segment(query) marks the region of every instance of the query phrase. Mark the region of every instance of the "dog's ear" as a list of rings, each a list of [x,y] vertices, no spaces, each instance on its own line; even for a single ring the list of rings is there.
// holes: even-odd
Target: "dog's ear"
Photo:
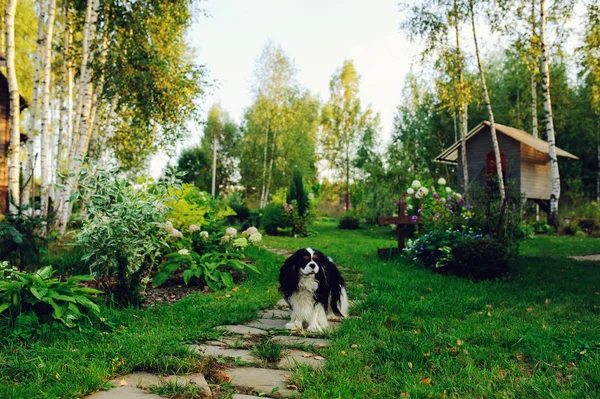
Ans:
[[[323,259],[321,261],[322,267],[326,268],[327,277],[327,281],[329,285],[331,292],[331,307],[333,312],[337,315],[342,317],[344,316],[341,312],[339,308],[339,304],[341,303],[342,288],[345,287],[345,282],[343,278],[340,273],[338,268],[331,258],[327,256],[320,252],[318,252],[319,259]]]
[[[297,290],[299,279],[299,272],[297,266],[297,260],[299,256],[299,250],[286,260],[280,270],[279,281],[280,285],[279,290],[283,293],[286,298],[292,295],[293,292]]]

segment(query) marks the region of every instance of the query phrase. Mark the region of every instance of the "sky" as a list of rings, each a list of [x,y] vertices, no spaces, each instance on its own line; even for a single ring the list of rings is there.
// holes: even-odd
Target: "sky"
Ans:
[[[397,0],[207,0],[200,3],[207,10],[209,17],[200,16],[189,31],[189,42],[195,50],[197,63],[205,65],[212,79],[217,82],[202,102],[204,114],[217,101],[237,123],[241,122],[244,110],[252,103],[250,88],[254,68],[259,55],[268,39],[281,46],[299,70],[298,77],[299,83],[324,102],[329,98],[329,79],[345,60],[353,60],[360,77],[360,98],[363,106],[370,106],[381,118],[381,142],[389,140],[396,108],[400,103],[405,77],[413,65],[418,67],[418,46],[409,42],[398,28],[403,16],[398,10]],[[151,163],[151,175],[158,176],[170,157],[161,153]],[[203,129],[199,127],[179,149],[199,143]]]

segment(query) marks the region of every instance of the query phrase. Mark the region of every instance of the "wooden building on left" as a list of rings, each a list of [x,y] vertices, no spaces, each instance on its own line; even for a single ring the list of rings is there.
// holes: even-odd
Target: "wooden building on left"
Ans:
[[[0,215],[6,213],[8,209],[8,152],[10,144],[10,98],[7,77],[0,71]],[[23,111],[28,105],[24,99],[20,96],[20,111]],[[0,54],[0,67],[6,67],[6,60],[3,54]],[[27,135],[21,134],[21,142],[27,141]]]

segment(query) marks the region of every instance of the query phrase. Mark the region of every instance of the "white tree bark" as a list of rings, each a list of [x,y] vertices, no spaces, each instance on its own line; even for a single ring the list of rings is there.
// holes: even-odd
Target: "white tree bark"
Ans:
[[[41,150],[41,185],[40,206],[42,218],[47,218],[49,210],[49,169],[48,156],[50,143],[48,137],[50,122],[50,90],[51,72],[52,48],[53,28],[56,10],[56,0],[50,0],[48,8],[47,27],[45,37],[44,50],[44,72],[42,82],[42,109]]]
[[[460,120],[461,124],[460,128],[461,134],[461,157],[464,189],[466,194],[469,184],[468,167],[466,145],[466,137],[468,133],[468,105],[464,102],[465,92],[462,64],[462,59],[459,35],[459,26],[457,1],[454,0],[455,24],[455,36],[456,46],[457,66],[457,70],[459,81],[459,92],[458,94],[463,102],[461,108],[461,115]]]
[[[261,193],[260,197],[259,206],[262,209],[266,204],[266,197],[267,175],[267,166],[269,135],[270,117],[267,121],[265,129],[265,135],[264,152],[263,157],[264,155],[263,164],[263,176],[261,188]]]
[[[541,18],[541,29],[540,34],[542,58],[542,89],[546,126],[547,139],[549,147],[549,153],[552,181],[552,185],[550,203],[549,223],[555,227],[559,225],[558,213],[560,193],[560,176],[556,151],[555,134],[554,130],[550,89],[549,57],[546,39],[546,27],[545,0],[540,0]]]
[[[14,24],[17,4],[17,0],[7,0],[5,16],[6,53],[7,75],[10,103],[10,136],[9,159],[8,193],[9,199],[9,212],[13,214],[17,214],[17,208],[12,202],[18,202],[20,195],[20,110],[20,100],[15,65],[15,45]]]
[[[214,199],[215,197],[216,199],[216,177],[217,155],[217,139],[216,135],[213,139],[213,150],[212,171],[212,176],[211,193]]]
[[[103,153],[106,147],[107,142],[110,136],[112,123],[117,110],[118,98],[115,94],[107,111],[107,115],[105,127],[104,132],[102,136],[100,144],[96,151],[95,155],[97,162],[97,167],[101,168],[104,162],[104,158]]]
[[[68,172],[62,200],[62,207],[58,221],[61,234],[64,234],[71,214],[72,208],[71,196],[75,191],[77,187],[77,176],[81,170],[83,163],[83,159],[86,155],[89,142],[90,129],[89,122],[93,86],[91,82],[91,74],[88,67],[88,63],[90,56],[90,43],[94,40],[99,0],[88,0],[88,12],[86,14],[85,28],[83,37],[85,38],[82,48],[86,50],[83,54],[81,68],[81,78],[80,92],[82,104],[79,118],[80,124],[75,123],[75,128],[79,131],[79,135],[74,132],[74,137],[77,135],[76,148],[73,154],[73,158],[69,160]]]
[[[105,29],[103,34],[102,47],[100,58],[101,73],[99,77],[97,77],[96,89],[94,91],[91,108],[90,119],[90,124],[92,127],[90,138],[88,153],[89,153],[91,158],[96,150],[99,132],[100,118],[100,101],[102,97],[105,77],[104,72],[104,68],[106,61],[108,46],[108,29]]]
[[[500,197],[503,202],[505,197],[504,178],[503,180],[502,170],[501,157],[495,126],[494,116],[484,71],[479,49],[476,31],[473,4],[471,0],[469,3],[470,8],[472,29],[475,48],[480,78],[484,94],[484,101],[489,115],[490,123],[491,136],[495,157]]]
[[[38,33],[36,45],[36,50],[34,56],[34,69],[33,86],[31,103],[29,107],[29,117],[27,151],[27,159],[24,170],[25,182],[31,175],[31,180],[29,186],[23,188],[22,201],[23,205],[31,203],[33,211],[35,192],[35,180],[33,177],[35,166],[35,142],[37,115],[37,106],[39,101],[40,85],[41,64],[44,41],[44,22],[47,12],[47,0],[40,0],[40,12],[38,22]]]

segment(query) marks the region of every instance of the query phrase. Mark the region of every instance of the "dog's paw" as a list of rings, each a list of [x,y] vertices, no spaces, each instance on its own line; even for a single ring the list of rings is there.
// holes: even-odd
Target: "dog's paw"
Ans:
[[[288,322],[287,324],[286,322],[285,328],[289,330],[298,330],[298,326],[294,323],[292,322]]]
[[[307,327],[307,332],[314,333],[319,333],[323,332],[323,328],[321,326],[317,325],[311,325]]]

